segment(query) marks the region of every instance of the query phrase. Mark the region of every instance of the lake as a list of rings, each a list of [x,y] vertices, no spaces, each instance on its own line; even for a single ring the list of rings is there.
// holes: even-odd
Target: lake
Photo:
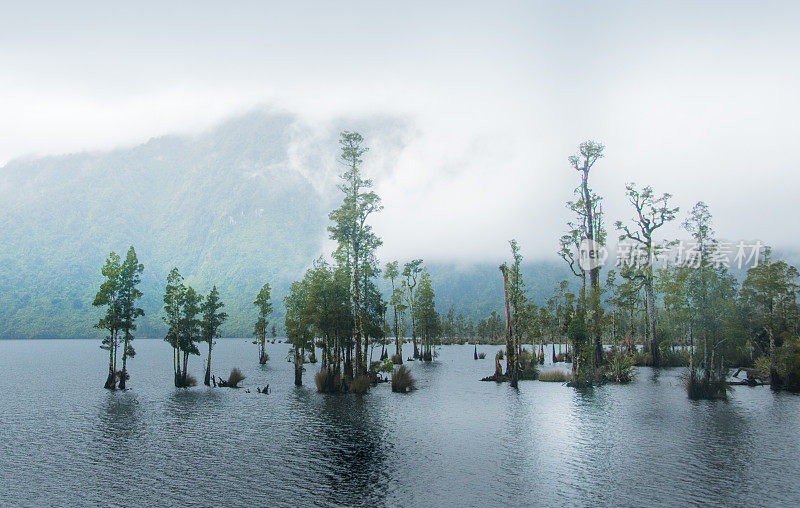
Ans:
[[[407,362],[420,388],[409,394],[392,393],[388,384],[381,384],[366,394],[317,395],[312,378],[318,366],[308,364],[303,387],[295,387],[286,344],[269,345],[270,362],[259,367],[256,346],[244,339],[222,339],[214,350],[212,373],[226,375],[235,366],[247,376],[242,389],[173,388],[171,347],[159,340],[136,340],[137,356],[130,361],[129,391],[112,393],[103,389],[108,357],[96,341],[0,341],[0,504],[23,505],[315,505],[464,506],[521,505],[797,505],[800,489],[800,397],[762,387],[735,387],[729,401],[688,401],[681,380],[682,369],[638,369],[637,379],[628,386],[607,385],[584,393],[557,383],[522,381],[518,389],[478,380],[492,373],[495,346],[479,346],[488,359],[473,361],[471,345],[442,347],[433,363]],[[201,381],[205,356],[191,358],[190,371]],[[255,386],[271,386],[270,395],[256,393]]]

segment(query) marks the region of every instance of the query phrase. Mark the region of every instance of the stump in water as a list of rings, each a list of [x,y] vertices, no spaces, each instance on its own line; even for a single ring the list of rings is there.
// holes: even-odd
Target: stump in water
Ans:
[[[492,375],[481,379],[481,381],[489,381],[502,382],[509,381],[512,379],[509,377],[504,375],[502,371],[501,359],[502,357],[502,349],[496,353],[495,362],[495,373]]]
[[[220,379],[218,382],[218,386],[220,387],[239,388],[238,384],[246,378],[241,372],[238,368],[233,368],[227,380]]]

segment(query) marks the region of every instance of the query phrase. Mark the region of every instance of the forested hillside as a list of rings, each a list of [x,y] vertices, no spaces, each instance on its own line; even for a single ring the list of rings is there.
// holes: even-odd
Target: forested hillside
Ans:
[[[282,300],[288,287],[322,251],[328,212],[336,202],[335,130],[320,138],[306,131],[291,115],[260,112],[233,119],[202,135],[161,137],[135,147],[100,153],[86,153],[14,161],[0,169],[0,338],[65,337],[99,336],[92,326],[99,314],[90,304],[101,280],[100,268],[111,249],[123,254],[132,243],[145,267],[142,285],[145,316],[140,322],[138,336],[158,337],[165,333],[160,311],[167,272],[176,265],[197,290],[206,293],[213,283],[218,286],[230,318],[222,331],[227,336],[250,336],[256,311],[251,302],[264,281],[272,284],[276,312],[272,318],[281,330]],[[441,313],[454,304],[456,311],[477,319],[500,307],[503,292],[498,270],[493,264],[460,267],[435,263],[430,267]],[[555,279],[552,265],[529,266],[531,289],[549,292]],[[391,132],[395,126],[384,120],[374,120],[369,131],[378,134],[382,152],[397,143]]]
[[[246,334],[254,314],[251,302],[264,281],[272,281],[278,300],[288,284],[320,250],[328,207],[323,193],[302,173],[292,169],[289,161],[295,124],[288,115],[249,114],[198,137],[163,137],[130,149],[16,161],[0,169],[0,195],[4,204],[0,214],[0,337],[69,337],[95,335],[91,326],[98,313],[90,306],[100,280],[100,268],[109,251],[124,252],[132,243],[145,267],[142,286],[145,315],[138,332],[139,336],[161,335],[163,328],[159,312],[166,274],[175,265],[202,292],[217,284],[230,313],[229,333]]]

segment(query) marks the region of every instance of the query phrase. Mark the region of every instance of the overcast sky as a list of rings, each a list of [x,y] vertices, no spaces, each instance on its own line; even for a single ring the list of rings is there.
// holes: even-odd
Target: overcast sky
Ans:
[[[196,132],[259,105],[275,105],[301,115],[307,122],[328,125],[340,115],[394,115],[414,126],[393,174],[377,182],[386,209],[373,223],[385,241],[383,256],[472,261],[505,258],[508,238],[518,237],[528,258],[552,256],[568,215],[563,205],[579,178],[565,160],[588,137],[607,144],[607,155],[592,172],[593,188],[604,197],[608,223],[628,216],[623,185],[630,180],[672,193],[684,212],[701,198],[710,205],[719,235],[733,239],[760,239],[779,247],[800,248],[800,230],[794,225],[800,166],[796,150],[800,133],[800,2],[734,2],[712,2],[345,2],[3,2],[0,6],[0,165],[18,157],[133,145],[162,134]]]

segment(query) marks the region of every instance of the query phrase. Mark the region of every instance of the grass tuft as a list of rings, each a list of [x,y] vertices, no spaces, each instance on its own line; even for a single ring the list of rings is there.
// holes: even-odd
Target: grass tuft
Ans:
[[[227,380],[226,385],[232,388],[238,388],[238,384],[246,378],[243,374],[238,368],[234,367],[231,371]]]
[[[405,393],[416,388],[416,381],[411,374],[409,369],[404,364],[394,369],[392,376],[391,386],[393,392]]]
[[[360,394],[367,393],[371,387],[371,383],[369,378],[364,375],[360,375],[353,380],[350,386],[350,391]]]
[[[555,369],[542,372],[540,372],[538,376],[538,380],[544,382],[570,382],[572,379],[572,373],[559,369]]]

